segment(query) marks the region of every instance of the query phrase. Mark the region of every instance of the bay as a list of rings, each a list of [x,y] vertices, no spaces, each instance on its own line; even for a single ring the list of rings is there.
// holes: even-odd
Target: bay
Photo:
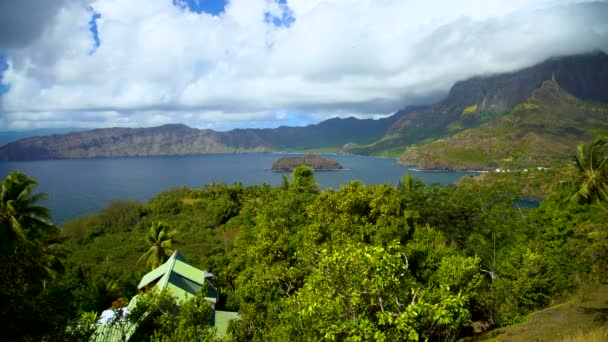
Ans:
[[[39,184],[35,192],[45,192],[49,198],[42,203],[51,210],[54,223],[60,224],[70,219],[97,211],[105,207],[114,199],[144,201],[162,191],[173,187],[182,186],[197,188],[210,182],[231,184],[235,182],[241,182],[245,185],[259,185],[265,183],[275,186],[280,184],[283,173],[270,171],[273,161],[286,154],[258,153],[260,154],[228,154],[116,158],[28,161],[22,162],[0,162],[0,176],[3,178],[11,172],[16,170],[21,171],[36,179]],[[315,171],[316,181],[324,188],[332,187],[336,189],[352,180],[358,180],[365,184],[396,184],[405,173],[410,173],[429,184],[434,183],[448,184],[471,172],[433,171],[415,171],[410,167],[396,164],[394,158],[369,157],[348,155],[323,155],[339,162],[346,169],[339,171]]]

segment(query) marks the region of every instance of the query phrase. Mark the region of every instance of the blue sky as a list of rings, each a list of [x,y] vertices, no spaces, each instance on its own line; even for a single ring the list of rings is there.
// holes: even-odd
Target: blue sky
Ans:
[[[217,16],[224,12],[227,2],[224,0],[172,0],[174,5],[181,8],[186,8],[190,11],[196,13],[206,13]],[[278,27],[284,26],[289,27],[295,20],[293,13],[289,8],[286,0],[276,0],[276,3],[280,6],[283,11],[279,16],[269,12],[264,12],[264,18],[265,22],[270,23]]]
[[[205,12],[214,15],[218,15],[224,11],[227,1],[221,0],[173,0],[173,3],[177,6],[181,6],[185,5],[191,11],[196,13],[200,13]]]
[[[0,17],[0,101],[0,131],[48,128],[148,127],[169,123],[182,123],[195,127],[224,130],[245,127],[276,127],[282,125],[304,125],[335,117],[377,118],[389,115],[408,105],[428,104],[445,96],[454,82],[474,76],[516,70],[555,56],[597,50],[608,51],[608,1],[562,0],[429,0],[422,2],[383,0],[137,0],[120,1],[99,0],[19,0],[3,5]]]
[[[91,13],[91,19],[88,23],[89,25],[89,29],[93,37],[94,45],[90,52],[91,54],[100,46],[101,42],[99,38],[99,36],[97,24],[97,20],[101,18],[101,14],[97,12],[95,12],[93,8],[90,8]]]

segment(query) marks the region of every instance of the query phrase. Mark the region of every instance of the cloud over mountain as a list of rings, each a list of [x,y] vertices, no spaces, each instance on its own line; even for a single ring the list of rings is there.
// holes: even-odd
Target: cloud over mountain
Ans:
[[[22,1],[12,7],[3,2],[0,20],[8,15],[13,17],[0,32],[0,51],[8,65],[1,82],[10,88],[0,98],[0,129],[22,129],[50,127],[148,126],[179,121],[195,127],[226,128],[250,126],[275,126],[285,123],[310,122],[333,116],[353,115],[367,117],[389,114],[408,104],[426,102],[445,93],[455,81],[475,75],[515,70],[553,56],[608,49],[608,3],[572,1],[444,1],[434,0],[414,5],[408,1],[386,0],[231,0],[219,15],[190,10],[184,1],[158,0],[61,0],[47,2]],[[28,29],[20,32],[19,24]]]

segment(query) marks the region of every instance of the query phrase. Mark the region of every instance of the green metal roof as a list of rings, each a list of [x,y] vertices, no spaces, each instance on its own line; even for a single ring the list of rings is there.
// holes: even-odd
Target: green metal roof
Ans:
[[[134,334],[138,326],[137,324],[133,323],[124,317],[120,318],[117,322],[113,320],[117,318],[112,317],[111,324],[101,322],[101,318],[95,325],[95,331],[88,341],[91,342],[118,342],[129,341],[130,337]],[[128,314],[131,310],[135,308],[139,295],[135,295],[130,301],[126,308],[121,309],[123,314]]]
[[[143,276],[138,286],[138,289],[142,289],[145,286],[156,280],[165,274],[168,268],[168,264],[164,262],[164,264]]]
[[[237,312],[219,311],[215,311],[215,322],[216,334],[221,337],[226,336],[227,332],[227,329],[229,321],[240,318]]]
[[[118,322],[114,324],[97,324],[96,326],[95,333],[91,337],[89,341],[92,342],[117,342],[128,341],[135,332],[137,325],[136,325],[127,321],[125,322]]]
[[[206,278],[210,276],[205,270],[202,271],[192,266],[185,262],[179,261],[174,264],[174,272],[175,272],[182,276],[200,284],[203,284]]]
[[[204,270],[200,270],[190,265],[184,256],[180,252],[176,250],[168,260],[162,265],[145,275],[140,282],[138,286],[140,290],[147,286],[155,286],[161,290],[166,288],[170,290],[172,294],[180,300],[188,299],[190,295],[194,295],[206,282],[208,287],[212,288],[211,284],[206,278],[211,275]],[[217,298],[210,298],[214,304]]]

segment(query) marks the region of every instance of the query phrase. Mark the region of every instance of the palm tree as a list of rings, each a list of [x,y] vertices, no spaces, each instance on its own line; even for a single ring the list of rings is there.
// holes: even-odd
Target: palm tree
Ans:
[[[568,187],[573,188],[573,193],[568,199],[573,202],[589,204],[600,201],[608,202],[608,137],[598,137],[590,145],[580,144],[574,157],[574,170],[570,174],[570,179],[563,183]]]
[[[315,183],[314,172],[310,167],[304,165],[300,165],[292,171],[292,182],[293,188],[299,192],[318,193],[319,185]]]
[[[408,173],[403,176],[399,182],[397,187],[403,191],[405,193],[409,194],[422,188],[426,186],[425,185],[424,181],[418,178],[413,177],[412,175]]]
[[[3,252],[12,251],[17,242],[24,242],[36,240],[46,237],[54,226],[49,223],[50,219],[49,209],[35,204],[46,197],[45,193],[32,194],[33,189],[37,186],[37,181],[20,172],[16,171],[9,174],[1,183],[0,200],[0,240]]]
[[[145,239],[150,248],[139,258],[138,262],[147,257],[147,264],[152,270],[163,264],[168,258],[172,252],[171,248],[172,242],[172,238],[176,232],[175,230],[168,231],[172,228],[167,224],[163,222],[156,222],[151,226]]]
[[[43,288],[45,288],[47,279],[53,280],[66,271],[62,260],[66,258],[70,252],[69,250],[64,247],[63,243],[65,238],[59,237],[58,228],[56,233],[49,236],[38,242],[38,252],[35,256],[37,265],[40,270],[39,274],[43,276]]]

